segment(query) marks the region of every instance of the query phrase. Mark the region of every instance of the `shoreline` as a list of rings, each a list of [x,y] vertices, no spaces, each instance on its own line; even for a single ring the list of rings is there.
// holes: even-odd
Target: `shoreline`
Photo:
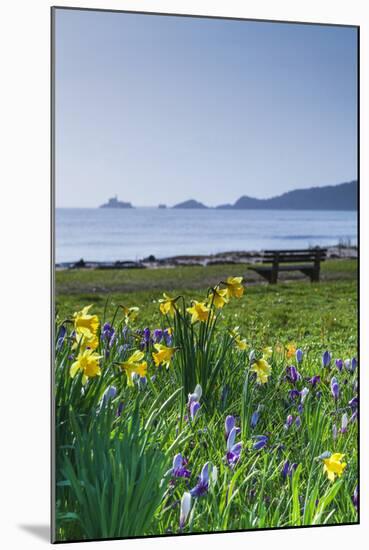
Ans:
[[[149,269],[172,268],[182,266],[206,266],[228,264],[253,264],[261,262],[263,258],[263,251],[227,251],[214,254],[204,255],[181,255],[164,258],[157,258],[152,255],[137,261],[122,260],[114,261],[90,261],[82,259],[78,261],[68,262],[59,262],[55,264],[56,270],[83,269]],[[344,246],[336,245],[324,247],[327,251],[327,260],[332,259],[358,259],[358,251],[357,246]]]

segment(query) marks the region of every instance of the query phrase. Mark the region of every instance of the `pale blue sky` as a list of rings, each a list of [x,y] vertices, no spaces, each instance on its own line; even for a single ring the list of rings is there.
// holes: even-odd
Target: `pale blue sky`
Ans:
[[[58,207],[95,207],[114,195],[138,205],[172,204],[191,198],[213,205],[234,201],[243,194],[261,198],[276,195],[291,189],[340,183],[357,178],[357,32],[355,28],[160,16],[57,9],[56,14],[56,202]]]

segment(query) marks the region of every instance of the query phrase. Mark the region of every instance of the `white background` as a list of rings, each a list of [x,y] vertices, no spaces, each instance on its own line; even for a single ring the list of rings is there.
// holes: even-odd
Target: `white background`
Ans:
[[[49,78],[50,2],[46,0],[9,0],[1,3],[0,20],[0,137],[1,141],[0,184],[1,261],[0,282],[1,355],[0,442],[0,543],[3,548],[40,548],[48,544],[49,502],[49,430],[49,378],[50,268],[49,263],[50,227],[49,223],[50,179],[50,103]],[[369,15],[366,11],[367,0],[277,0],[208,0],[157,0],[127,1],[119,0],[59,1],[56,5],[140,10],[320,22],[360,24],[361,30],[361,315],[361,393],[362,399],[361,418],[361,525],[357,526],[232,534],[144,540],[91,543],[88,548],[110,548],[122,546],[128,549],[147,548],[151,550],[173,547],[200,549],[203,545],[243,547],[282,548],[361,548],[369,522],[368,489],[368,367],[366,363],[368,356],[368,320],[365,308],[368,304],[368,262],[367,249],[368,181]]]

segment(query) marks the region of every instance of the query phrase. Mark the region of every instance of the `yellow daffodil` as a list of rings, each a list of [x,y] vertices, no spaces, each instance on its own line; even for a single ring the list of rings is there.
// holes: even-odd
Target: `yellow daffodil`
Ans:
[[[177,299],[178,298],[173,298],[168,295],[165,293],[163,293],[163,298],[158,300],[160,304],[159,308],[160,308],[161,313],[164,315],[169,315],[170,317],[174,317],[176,312],[175,303]]]
[[[244,292],[244,287],[242,283],[243,279],[243,277],[228,277],[225,283],[228,296],[231,297],[241,298]]]
[[[203,302],[199,302],[194,300],[192,303],[194,304],[191,307],[187,308],[187,312],[191,314],[191,322],[192,324],[198,321],[205,322],[207,321],[211,312],[210,308]]]
[[[98,347],[99,343],[98,335],[94,334],[89,338],[81,335],[76,334],[76,340],[72,346],[72,350],[79,348],[79,351],[83,351],[87,349],[94,350]]]
[[[136,350],[127,360],[121,364],[121,368],[126,371],[127,378],[127,382],[128,386],[133,386],[132,374],[136,373],[141,377],[145,376],[147,372],[147,361],[141,361],[145,355],[142,351]]]
[[[87,340],[92,338],[97,333],[99,326],[99,320],[97,315],[92,315],[88,313],[92,305],[84,307],[81,311],[74,313],[74,328],[77,335],[85,337]]]
[[[287,358],[291,358],[295,356],[296,351],[296,347],[295,346],[293,343],[288,343],[286,347],[286,356]]]
[[[120,306],[123,310],[125,323],[127,324],[131,321],[134,321],[137,317],[139,313],[139,307],[134,306],[132,307],[127,307],[123,305]]]
[[[256,380],[258,384],[266,384],[271,373],[271,367],[267,362],[265,359],[258,359],[251,367],[251,371],[256,373],[257,377]]]
[[[152,354],[155,364],[157,367],[162,364],[167,367],[169,367],[170,362],[176,350],[176,348],[171,348],[161,344],[154,344],[154,348],[158,351],[153,353]]]
[[[246,339],[241,337],[239,333],[239,328],[238,326],[234,328],[234,329],[230,331],[230,335],[233,337],[235,346],[241,351],[248,349],[248,345]]]
[[[336,476],[340,477],[348,464],[344,462],[341,462],[345,455],[340,453],[333,453],[330,457],[323,460],[324,463],[323,470],[327,475],[327,476],[330,481],[334,481]]]
[[[75,362],[71,366],[70,370],[70,374],[71,378],[74,378],[79,370],[83,371],[82,382],[84,384],[87,382],[88,378],[92,378],[101,375],[101,370],[99,364],[100,356],[92,350],[85,350],[79,354]]]
[[[221,289],[218,287],[216,287],[211,290],[212,294],[210,298],[209,299],[209,306],[212,302],[216,308],[221,309],[227,302],[228,304],[228,290],[226,289]]]
[[[269,346],[264,348],[263,349],[263,358],[267,359],[271,358],[271,357],[273,353],[273,348]]]

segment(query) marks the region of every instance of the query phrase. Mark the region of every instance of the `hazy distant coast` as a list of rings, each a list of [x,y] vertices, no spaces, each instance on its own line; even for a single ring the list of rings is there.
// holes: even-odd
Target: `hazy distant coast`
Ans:
[[[315,210],[356,211],[358,202],[357,192],[358,188],[357,181],[352,181],[335,185],[292,190],[277,196],[265,199],[261,199],[250,197],[246,195],[242,196],[232,204],[230,203],[222,204],[214,207],[210,207],[205,204],[194,199],[185,200],[170,207],[174,209],[202,210],[211,208],[225,210]],[[118,201],[117,196],[108,200],[106,204],[101,205],[100,208],[134,208],[130,202]],[[157,208],[167,208],[167,205],[160,203]]]

